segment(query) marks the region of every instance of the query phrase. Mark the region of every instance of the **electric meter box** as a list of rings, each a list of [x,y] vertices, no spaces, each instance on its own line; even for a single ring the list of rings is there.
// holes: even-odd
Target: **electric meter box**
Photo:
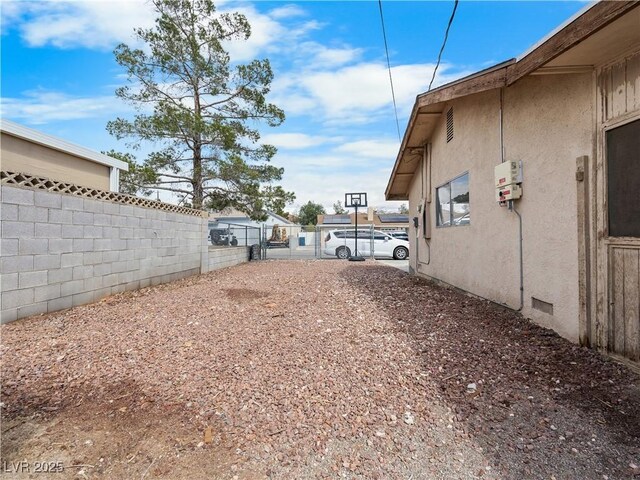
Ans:
[[[511,200],[515,200],[521,198],[522,194],[522,188],[519,184],[513,184],[498,188],[496,188],[496,201],[501,202]]]
[[[501,188],[510,185],[520,183],[522,182],[520,175],[520,170],[518,162],[514,161],[506,161],[496,166],[494,171],[495,173],[495,188]]]

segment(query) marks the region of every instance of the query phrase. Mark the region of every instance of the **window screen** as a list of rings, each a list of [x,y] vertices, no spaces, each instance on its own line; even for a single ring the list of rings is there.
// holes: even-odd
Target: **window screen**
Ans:
[[[640,237],[640,119],[606,132],[608,204],[609,236],[620,237]]]

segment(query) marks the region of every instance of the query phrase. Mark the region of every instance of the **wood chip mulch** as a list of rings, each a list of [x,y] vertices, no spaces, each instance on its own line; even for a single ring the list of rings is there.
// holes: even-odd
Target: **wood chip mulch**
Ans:
[[[212,449],[225,447],[234,457],[234,469],[219,475],[223,478],[570,478],[600,479],[631,478],[640,474],[640,397],[637,376],[623,366],[565,340],[504,308],[436,285],[375,262],[359,263],[331,261],[258,261],[165,285],[109,297],[95,304],[15,322],[2,327],[2,422],[35,418],[50,421],[63,414],[73,422],[75,411],[111,412],[130,419],[163,418],[169,426],[172,419],[194,432],[193,439],[142,470],[149,478],[189,478],[189,471],[171,471],[171,457],[191,450],[195,463]],[[127,451],[94,452],[107,467],[81,470],[86,478],[114,478],[115,472],[140,473]],[[14,458],[19,448],[12,443],[2,449],[3,460]],[[158,430],[147,429],[147,436],[159,435]]]

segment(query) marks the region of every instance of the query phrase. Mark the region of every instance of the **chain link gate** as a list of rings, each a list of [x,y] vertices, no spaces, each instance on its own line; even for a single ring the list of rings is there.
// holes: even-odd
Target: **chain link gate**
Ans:
[[[321,225],[313,226],[291,225],[269,225],[265,224],[262,228],[262,257],[269,259],[335,259],[346,258],[339,253],[346,248],[349,255],[355,253],[355,229],[351,226],[333,226]],[[369,224],[358,228],[358,253],[365,258],[374,258],[374,227]]]
[[[249,225],[231,223],[222,221],[209,221],[207,241],[211,248],[249,247],[249,260],[256,260],[260,258],[261,254],[260,248],[261,232],[261,228]]]
[[[262,226],[262,239],[261,243],[263,255],[263,258],[272,259],[311,259],[318,258],[318,241],[315,226],[289,225],[270,225],[266,224]]]

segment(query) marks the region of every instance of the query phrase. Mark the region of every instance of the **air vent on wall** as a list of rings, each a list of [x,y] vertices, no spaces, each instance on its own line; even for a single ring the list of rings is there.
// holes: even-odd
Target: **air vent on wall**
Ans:
[[[531,297],[532,308],[533,308],[553,316],[553,304],[536,298],[535,297]]]
[[[446,118],[447,142],[447,143],[451,141],[452,140],[454,135],[453,120],[453,109],[452,107],[447,111]]]

